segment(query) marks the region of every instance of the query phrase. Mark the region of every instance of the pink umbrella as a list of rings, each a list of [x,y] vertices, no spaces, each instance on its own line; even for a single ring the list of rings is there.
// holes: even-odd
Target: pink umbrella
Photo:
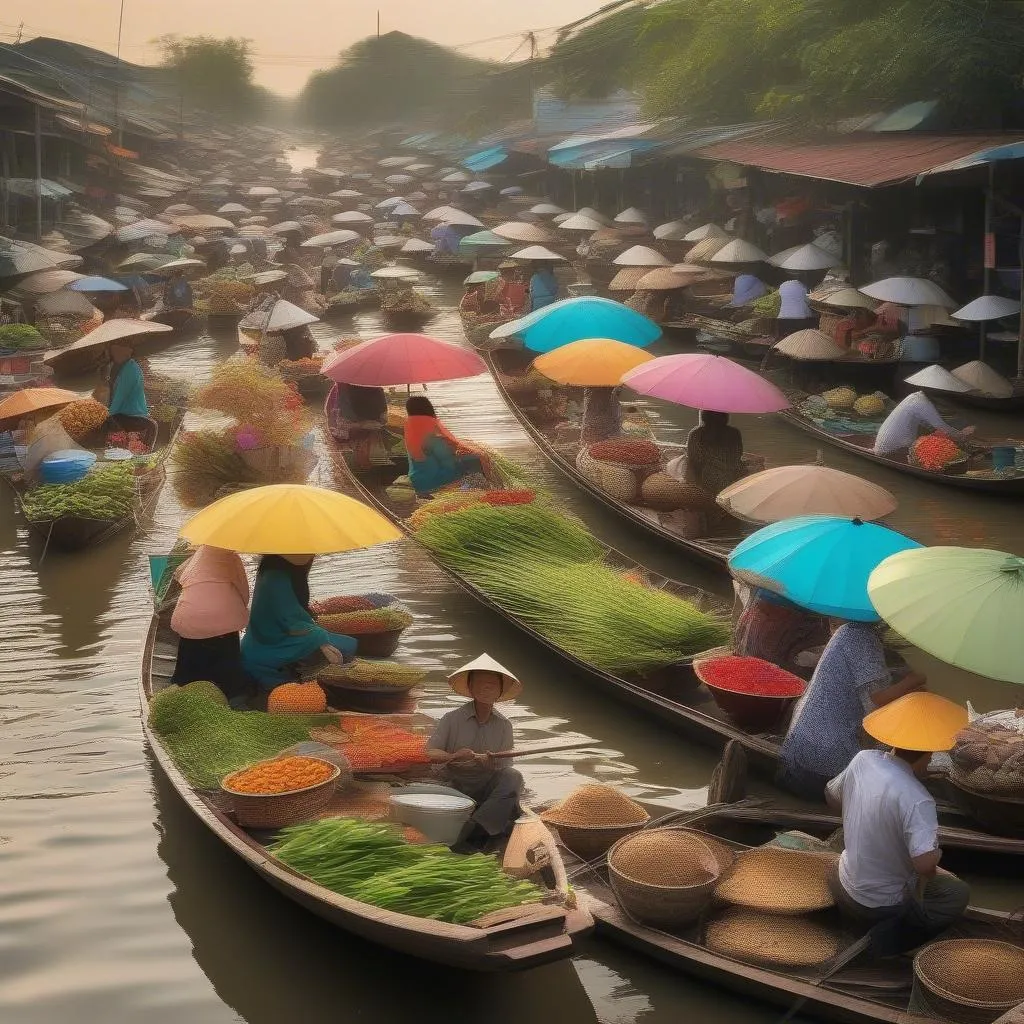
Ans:
[[[641,394],[692,408],[727,413],[760,413],[777,412],[790,406],[790,402],[778,388],[752,371],[724,357],[708,354],[676,354],[657,358],[630,371],[623,376],[622,383]]]
[[[488,371],[486,365],[478,354],[461,346],[424,335],[400,333],[387,335],[366,341],[330,357],[323,366],[322,373],[333,381],[352,385],[381,387],[395,385],[409,385],[476,376]]]

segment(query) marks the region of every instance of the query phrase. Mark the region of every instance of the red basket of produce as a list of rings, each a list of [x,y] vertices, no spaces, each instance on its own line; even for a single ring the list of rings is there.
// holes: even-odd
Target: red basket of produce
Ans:
[[[792,705],[805,691],[806,683],[797,676],[762,659],[735,655],[723,648],[694,661],[693,668],[697,677],[708,689],[719,708],[729,716],[735,724],[747,732],[758,733],[775,731],[781,726]]]
[[[910,447],[907,458],[908,463],[917,468],[937,473],[960,474],[966,472],[969,456],[951,438],[939,431],[919,438]]]

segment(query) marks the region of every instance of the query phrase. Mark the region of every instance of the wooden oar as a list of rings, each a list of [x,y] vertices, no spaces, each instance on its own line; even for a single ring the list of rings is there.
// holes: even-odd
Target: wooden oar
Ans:
[[[584,739],[575,741],[555,742],[549,745],[532,747],[496,752],[489,752],[492,758],[510,759],[534,755],[554,753],[598,745],[594,739]]]

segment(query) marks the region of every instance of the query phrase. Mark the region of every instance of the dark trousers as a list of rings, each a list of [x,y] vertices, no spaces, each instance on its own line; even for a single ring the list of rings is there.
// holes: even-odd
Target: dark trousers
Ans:
[[[209,681],[214,683],[232,703],[243,702],[254,686],[242,667],[239,633],[235,632],[205,639],[196,639],[179,638],[177,661],[171,683],[183,686],[194,681]]]
[[[522,774],[510,767],[503,767],[496,770],[484,779],[460,779],[457,772],[441,772],[442,782],[458,790],[477,802],[477,806],[470,820],[490,836],[500,836],[508,831],[519,814],[519,796],[523,787]]]
[[[871,949],[875,956],[886,957],[914,950],[940,934],[959,920],[968,906],[970,894],[969,885],[949,873],[939,873],[930,878],[919,898],[915,895],[897,905],[878,908],[869,908],[854,900],[843,887],[835,870],[830,878],[830,886],[842,915],[856,924],[876,929],[872,936]]]

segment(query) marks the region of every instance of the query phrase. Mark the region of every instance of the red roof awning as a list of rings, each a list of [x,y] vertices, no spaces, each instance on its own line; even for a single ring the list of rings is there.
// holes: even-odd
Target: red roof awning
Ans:
[[[719,143],[696,150],[691,155],[706,159],[731,162],[774,172],[834,181],[867,187],[876,187],[911,180],[931,169],[988,148],[1024,140],[1020,134],[1006,133],[939,135],[920,133],[863,133],[828,141],[814,142],[796,139],[740,140]]]

